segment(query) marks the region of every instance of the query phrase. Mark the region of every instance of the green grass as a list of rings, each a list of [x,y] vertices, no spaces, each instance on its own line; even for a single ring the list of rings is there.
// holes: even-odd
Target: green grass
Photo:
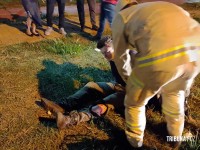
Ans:
[[[71,134],[74,135],[78,133],[77,129],[71,130],[65,134],[63,132],[59,133],[54,122],[40,120],[40,117],[47,116],[45,112],[34,103],[36,102],[42,95],[54,101],[61,101],[65,98],[90,81],[108,81],[112,79],[108,64],[102,56],[101,54],[94,51],[95,43],[87,41],[85,41],[79,37],[73,37],[75,43],[71,38],[52,40],[45,41],[32,44],[27,43],[1,48],[0,52],[0,75],[1,79],[0,84],[0,90],[1,94],[0,101],[0,149],[59,149],[59,145],[65,145],[64,139],[65,135]],[[63,47],[65,47],[66,53],[60,53],[59,48]],[[50,44],[53,48],[58,48],[58,51],[49,51]],[[78,50],[68,52],[69,49],[75,48],[76,46]],[[107,136],[102,131],[98,136]],[[81,130],[85,130],[83,126]],[[87,133],[91,132],[87,129]]]
[[[96,43],[84,39],[77,35],[59,39],[42,41],[37,43],[31,44],[26,43],[5,47],[0,49],[0,79],[0,129],[0,149],[6,150],[11,149],[47,149],[51,150],[64,149],[116,149],[128,149],[127,142],[124,133],[124,119],[117,114],[111,112],[106,118],[101,118],[88,123],[81,124],[75,127],[71,127],[62,131],[57,130],[55,122],[50,119],[46,114],[36,103],[41,97],[45,97],[53,101],[60,102],[90,81],[108,81],[112,80],[110,69],[108,64],[101,54],[94,50]],[[144,143],[148,148],[165,149],[170,148],[165,139],[163,132],[164,126],[163,124],[164,120],[162,115],[158,111],[153,111],[152,107],[147,112],[147,125],[145,133],[145,139]],[[199,119],[199,98],[200,100],[199,88],[200,78],[196,78],[196,82],[191,91],[190,102],[192,116],[196,119]],[[181,149],[197,149],[199,146],[199,138],[193,143],[183,143]],[[185,132],[190,130],[194,135],[199,128],[194,124],[186,123]]]
[[[36,150],[56,150],[60,149],[79,150],[85,149],[86,150],[97,149],[101,150],[108,149],[129,149],[124,132],[124,118],[118,114],[111,112],[104,118],[95,119],[88,123],[84,123],[77,126],[68,128],[62,131],[57,130],[55,120],[47,116],[46,112],[39,107],[36,102],[44,97],[56,102],[60,102],[64,100],[69,96],[85,85],[88,81],[109,81],[113,79],[110,70],[109,65],[102,55],[94,50],[96,43],[85,39],[77,35],[73,35],[73,37],[69,37],[51,40],[46,40],[32,44],[24,43],[0,48],[0,150]],[[149,149],[156,149],[169,150],[171,146],[166,142],[165,131],[166,127],[164,123],[164,117],[158,111],[154,111],[153,106],[147,110],[147,123],[144,140],[144,145]],[[200,76],[198,76],[194,85],[191,90],[191,94],[189,98],[189,102],[192,117],[196,120],[200,120]],[[197,137],[194,142],[183,142],[180,149],[196,150],[200,147],[199,130],[199,125],[193,122],[186,121],[184,133],[190,132]],[[21,6],[20,1],[0,1],[0,8],[8,5],[17,4]],[[110,30],[105,30],[104,34],[110,34]],[[199,21],[199,17],[194,18]]]
[[[46,48],[47,51],[50,52],[57,54],[66,55],[64,54],[75,55],[80,54],[84,49],[85,51],[88,47],[85,46],[80,44],[78,41],[75,41],[71,40],[70,42],[66,43],[64,43],[66,42],[58,39],[56,39],[54,40],[49,42],[49,44]]]
[[[68,36],[64,38],[50,40],[46,40],[32,44],[28,43],[24,43],[0,48],[0,137],[0,149],[4,150],[8,150],[12,149],[16,150],[20,149],[24,150],[28,149],[49,150],[67,149],[71,150],[112,149],[129,149],[124,132],[124,118],[117,114],[112,112],[104,118],[95,119],[88,123],[84,123],[77,126],[68,128],[62,131],[58,131],[55,121],[48,117],[45,112],[37,105],[37,101],[44,97],[56,102],[60,102],[64,100],[69,96],[85,85],[88,81],[110,81],[114,78],[112,78],[108,62],[104,59],[102,55],[93,50],[97,44],[77,35],[73,35],[72,37]],[[147,111],[147,126],[145,132],[144,145],[149,149],[170,149],[169,144],[166,144],[164,118],[158,111],[154,111],[154,107],[150,107]],[[191,90],[191,94],[189,98],[189,104],[191,108],[191,114],[194,119],[200,120],[200,111],[198,106],[200,106],[200,75],[196,80],[195,84]],[[197,124],[186,121],[184,133],[191,131],[192,134],[198,136],[199,127]],[[180,149],[197,150],[200,144],[199,138],[196,138],[195,142],[184,142]],[[12,4],[12,1],[1,1],[0,4],[7,4]],[[110,34],[110,30],[105,29],[104,35]],[[200,18],[197,16],[197,20]],[[14,2],[19,3],[19,1]]]

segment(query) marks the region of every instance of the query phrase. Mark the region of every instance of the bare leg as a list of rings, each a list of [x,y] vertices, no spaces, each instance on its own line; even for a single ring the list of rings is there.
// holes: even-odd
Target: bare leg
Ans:
[[[26,34],[30,36],[32,35],[31,28],[32,19],[29,17],[27,17],[27,22],[26,23],[27,27]]]
[[[37,36],[39,36],[39,34],[37,30],[36,31],[36,27],[35,23],[32,23],[32,33]]]

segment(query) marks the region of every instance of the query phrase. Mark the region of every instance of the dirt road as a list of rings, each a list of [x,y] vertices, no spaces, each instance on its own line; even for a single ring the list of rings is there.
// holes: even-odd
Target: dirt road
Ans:
[[[0,9],[0,47],[19,43],[28,42],[32,43],[33,42],[39,41],[45,39],[57,38],[63,36],[58,33],[58,25],[57,27],[58,22],[57,17],[54,21],[54,28],[55,32],[53,32],[50,36],[46,36],[44,35],[44,31],[46,28],[45,23],[46,25],[45,13],[46,15],[46,7],[41,7],[41,11],[43,20],[43,27],[38,29],[40,36],[38,37],[30,37],[25,34],[26,27],[25,24],[26,18],[26,14],[23,8],[22,7],[20,8],[14,8]],[[80,34],[80,28],[77,11],[76,5],[69,5],[71,6],[66,6],[65,11],[65,29],[69,35],[76,34]],[[90,29],[91,26],[88,8],[88,5],[85,5],[86,21],[86,26],[89,28],[86,28],[85,32],[92,35],[94,35],[97,33]],[[96,9],[97,15],[96,20],[98,26],[98,24],[99,16],[98,18],[99,10],[99,4],[97,4]],[[54,16],[58,16],[58,9],[59,8],[55,7],[54,14]]]
[[[45,36],[44,33],[46,21],[45,16],[46,12],[46,8],[45,7],[41,7],[42,16],[44,25],[43,28],[38,29],[39,32],[41,36],[37,37],[30,37],[25,34],[26,27],[25,24],[26,19],[26,15],[23,8],[22,7],[20,8],[12,8],[0,9],[0,47],[19,43],[28,42],[32,43],[33,42],[39,41],[44,39],[48,39],[61,37],[61,35],[57,32],[58,30],[57,23],[58,25],[58,20],[54,19],[54,28],[55,32],[54,32],[49,36]],[[66,6],[65,11],[65,19],[66,17],[65,24],[65,30],[67,31],[68,35],[78,34],[82,34],[80,31],[80,27],[78,18],[76,5],[69,5],[71,6]],[[189,11],[192,16],[193,17],[199,21],[200,21],[200,4],[193,4],[187,3],[183,5],[181,5],[184,9]],[[89,27],[85,29],[86,34],[92,35],[92,36],[96,34],[96,31],[92,31],[90,28],[91,26],[90,22],[90,18],[88,14],[88,5],[85,5],[86,19],[86,26]],[[99,14],[99,4],[97,4],[96,8],[97,14]],[[54,15],[57,16],[58,12],[57,7],[54,12]],[[98,25],[99,16],[97,15],[96,20]]]

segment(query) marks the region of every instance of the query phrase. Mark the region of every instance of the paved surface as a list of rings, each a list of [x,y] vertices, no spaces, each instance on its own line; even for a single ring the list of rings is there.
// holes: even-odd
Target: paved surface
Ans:
[[[41,36],[37,37],[33,36],[34,37],[30,37],[25,34],[26,27],[25,23],[26,19],[26,14],[22,6],[21,8],[16,8],[0,9],[0,47],[15,44],[26,42],[32,43],[33,42],[39,41],[44,39],[48,39],[60,37],[63,36],[58,33],[58,29],[57,24],[58,24],[58,20],[54,20],[54,24],[53,26],[55,31],[49,36],[44,36],[44,31],[46,28],[45,23],[46,25],[46,18],[45,20],[46,11],[46,7],[41,7],[41,11],[43,18],[43,27],[39,29],[38,30]],[[70,6],[66,6],[65,11],[65,29],[69,35],[76,34],[81,34],[80,31],[80,27],[79,23],[77,10],[76,5],[72,5]],[[92,31],[89,27],[91,27],[89,14],[88,5],[85,5],[86,21],[86,26],[89,28],[86,28],[85,32],[86,32],[84,36],[88,34],[88,35],[92,35],[92,36],[96,34],[96,31]],[[99,4],[97,4],[96,9],[97,14],[96,18],[97,24],[98,25],[99,16],[98,18],[99,10]],[[59,8],[55,7],[54,14],[56,16],[58,16],[58,9]]]
[[[4,18],[8,19],[13,20],[13,15],[14,17],[17,16],[26,16],[26,12],[24,11],[23,7],[19,7],[21,8],[14,8],[0,9],[0,19],[6,19]],[[66,15],[78,15],[77,9],[76,5],[65,6],[65,11]],[[40,10],[42,14],[46,14],[46,7],[41,7]],[[88,6],[86,3],[85,5],[85,12],[87,16],[89,12],[88,8]],[[59,7],[55,6],[54,14],[55,16],[58,15],[58,8]],[[98,14],[100,9],[99,9],[100,7],[98,3],[97,2],[96,9],[97,14]]]
[[[61,37],[61,35],[57,32],[58,30],[57,28],[58,20],[54,20],[54,28],[55,32],[53,32],[50,36],[46,36],[44,35],[44,31],[46,28],[45,24],[46,24],[45,16],[46,12],[46,7],[41,7],[41,11],[43,20],[43,27],[39,29],[38,30],[41,36],[37,37],[30,37],[25,34],[26,27],[25,23],[26,19],[26,14],[22,6],[19,8],[12,8],[0,9],[0,47],[19,43],[26,42],[34,42],[39,41],[45,39]],[[79,23],[77,10],[76,5],[65,6],[65,13],[66,18],[65,21],[65,30],[70,34],[74,34],[72,33],[83,35],[81,34],[80,33],[80,27]],[[96,31],[92,31],[90,28],[91,27],[89,13],[88,6],[86,3],[85,7],[86,19],[86,26],[89,27],[89,28],[86,28],[86,35],[92,35],[92,36],[96,34]],[[178,4],[185,2],[200,2],[200,0],[166,0],[171,2],[180,3]],[[198,18],[200,14],[197,10],[190,10],[193,17]],[[96,8],[97,15],[96,20],[98,25],[99,18],[98,16],[100,8],[99,3],[97,3]],[[56,17],[58,14],[58,9],[59,8],[55,7],[54,14]],[[143,0],[146,1],[153,1],[151,0]]]

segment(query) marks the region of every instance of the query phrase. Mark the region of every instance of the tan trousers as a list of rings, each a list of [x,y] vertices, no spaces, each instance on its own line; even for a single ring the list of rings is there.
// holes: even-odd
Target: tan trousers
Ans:
[[[167,124],[167,128],[170,135],[175,136],[181,136],[183,131],[184,125],[184,102],[186,93],[191,87],[193,81],[200,71],[200,62],[191,63],[185,64],[180,66],[168,73],[164,72],[156,72],[149,74],[147,74],[151,72],[143,72],[144,76],[143,78],[142,71],[138,73],[136,69],[134,69],[131,76],[128,80],[127,87],[126,91],[127,91],[125,99],[125,108],[126,130],[126,135],[128,140],[133,147],[141,147],[143,143],[143,139],[144,131],[146,125],[145,106],[152,97],[159,92],[161,93],[163,101],[162,102],[162,110],[165,115],[166,120]]]

